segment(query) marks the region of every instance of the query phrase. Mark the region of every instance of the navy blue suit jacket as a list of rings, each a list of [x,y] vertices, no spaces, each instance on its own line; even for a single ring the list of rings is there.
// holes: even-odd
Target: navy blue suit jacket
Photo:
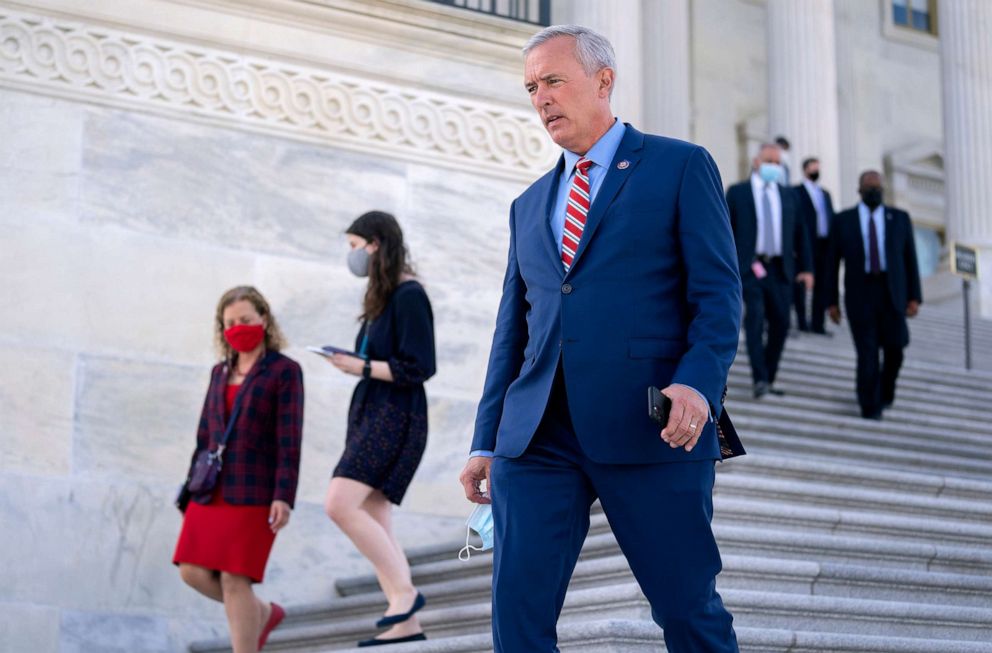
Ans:
[[[818,217],[815,206],[809,192],[802,183],[793,187],[798,203],[798,210],[800,218],[805,226],[811,244],[816,242],[818,238]],[[827,215],[828,234],[827,239],[835,216],[831,195],[827,190],[823,189],[825,207]]]
[[[721,458],[715,425],[707,423],[693,452],[672,448],[659,438],[660,427],[647,416],[647,387],[680,383],[693,387],[707,398],[714,416],[720,415],[728,370],[736,354],[741,313],[741,286],[731,230],[718,169],[704,148],[680,141],[643,134],[629,126],[588,214],[585,229],[570,271],[566,275],[548,221],[564,159],[512,203],[508,261],[484,390],[478,411],[472,450],[492,450],[498,456],[517,457],[525,451],[543,416],[556,370],[561,359],[571,415],[577,437],[586,455],[595,462],[626,464]]]
[[[746,281],[755,279],[751,266],[755,256],[757,232],[757,214],[750,179],[732,185],[727,191],[727,200],[732,228],[735,239],[741,277]],[[810,243],[803,225],[798,216],[798,201],[797,194],[787,187],[779,185],[782,221],[782,240],[781,245],[784,273],[789,281],[793,281],[799,272],[812,272],[812,257]]]

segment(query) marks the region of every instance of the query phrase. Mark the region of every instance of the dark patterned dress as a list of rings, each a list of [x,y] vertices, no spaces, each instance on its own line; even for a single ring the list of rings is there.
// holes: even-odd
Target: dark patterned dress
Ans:
[[[399,505],[420,463],[426,444],[428,427],[426,394],[423,385],[435,372],[435,348],[432,309],[424,288],[416,281],[411,280],[400,284],[395,290],[382,314],[360,330],[356,340],[356,351],[360,351],[367,332],[366,353],[370,360],[384,360],[388,362],[394,382],[363,378],[356,387],[350,405],[345,450],[332,476],[353,479],[380,490],[394,504]]]

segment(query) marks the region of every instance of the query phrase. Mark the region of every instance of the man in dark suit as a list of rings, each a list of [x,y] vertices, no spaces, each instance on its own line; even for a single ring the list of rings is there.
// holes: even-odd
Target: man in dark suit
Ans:
[[[739,266],[743,286],[745,337],[752,373],[754,397],[759,399],[766,394],[783,394],[773,386],[788,332],[792,282],[801,281],[808,289],[813,287],[810,249],[803,222],[798,218],[796,193],[781,185],[780,148],[774,144],[763,144],[753,162],[753,170],[750,179],[731,186],[727,192],[727,202],[737,250]]]
[[[859,204],[838,214],[831,232],[830,246],[831,270],[828,281],[829,313],[832,321],[840,323],[838,274],[840,262],[845,262],[845,305],[857,355],[857,394],[862,416],[869,419],[882,419],[882,410],[894,402],[897,377],[903,360],[903,349],[910,343],[906,317],[915,317],[922,302],[921,284],[910,217],[906,212],[883,204],[883,177],[877,171],[866,171],[859,177],[859,190],[862,200]],[[880,369],[879,348],[885,358]]]
[[[616,73],[612,46],[599,34],[578,26],[552,26],[535,35],[525,47],[525,87],[550,136],[564,151],[556,166],[519,196],[511,206],[508,260],[486,378],[469,459],[460,479],[470,502],[490,503],[480,484],[486,480],[494,519],[493,630],[497,653],[550,653],[557,650],[556,624],[570,578],[588,530],[590,505],[598,498],[672,653],[738,651],[731,617],[714,588],[722,562],[710,525],[715,462],[721,458],[722,395],[738,341],[741,295],[733,242],[717,167],[704,148],[685,142],[644,134],[614,118],[609,102]],[[653,384],[672,400],[671,414],[663,430],[649,418],[645,400]]]
[[[808,291],[805,283],[799,282],[794,283],[794,303],[799,331],[829,336],[824,327],[827,304],[827,288],[830,226],[834,218],[834,211],[830,193],[819,185],[820,164],[817,158],[807,158],[802,165],[804,181],[794,188],[797,196],[799,214],[810,240],[813,262],[813,271],[816,282],[812,292],[812,307],[811,318],[807,319],[807,299]]]

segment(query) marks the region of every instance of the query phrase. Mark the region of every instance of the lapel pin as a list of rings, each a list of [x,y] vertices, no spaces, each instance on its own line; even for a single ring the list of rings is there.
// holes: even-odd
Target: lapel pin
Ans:
[[[617,165],[617,169],[623,170],[629,167],[630,163],[630,162],[626,160],[621,160]]]

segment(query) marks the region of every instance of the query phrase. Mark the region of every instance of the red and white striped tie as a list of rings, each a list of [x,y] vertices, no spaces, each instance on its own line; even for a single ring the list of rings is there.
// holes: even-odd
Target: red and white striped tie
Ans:
[[[568,272],[574,259],[583,232],[591,202],[590,197],[590,183],[588,175],[588,171],[593,162],[584,158],[580,158],[576,165],[576,169],[568,196],[563,233],[561,256],[565,271]]]

